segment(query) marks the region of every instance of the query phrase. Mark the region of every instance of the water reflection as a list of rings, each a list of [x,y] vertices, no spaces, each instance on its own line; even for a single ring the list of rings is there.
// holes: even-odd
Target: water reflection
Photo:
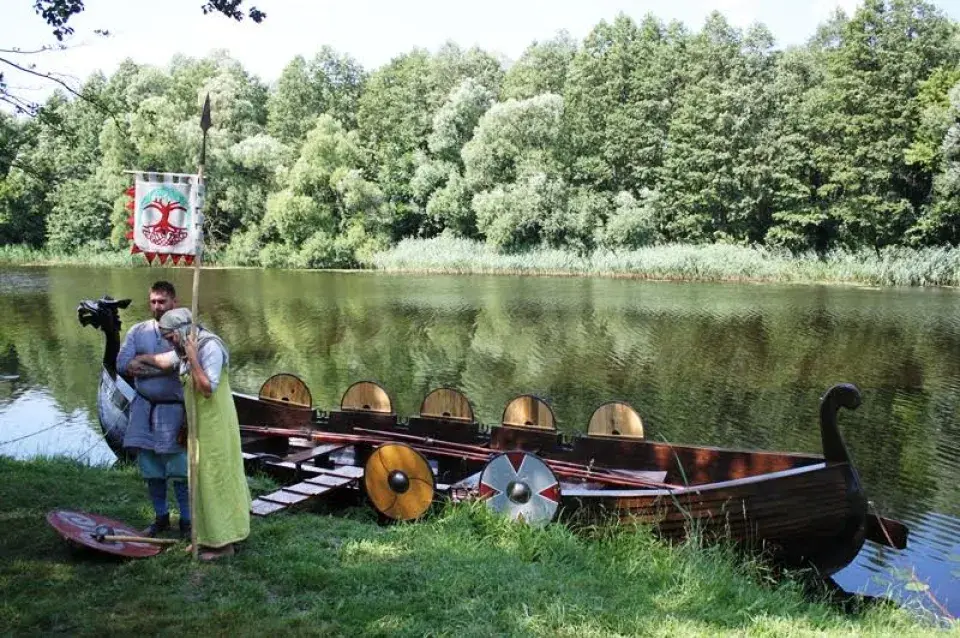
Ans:
[[[77,409],[69,413],[64,412],[59,406],[55,398],[42,389],[27,389],[0,393],[0,450],[0,454],[17,458],[26,458],[65,455],[92,465],[111,465],[117,460],[96,427],[92,427],[90,416],[85,409]]]
[[[870,496],[883,514],[905,520],[912,528],[911,548],[906,552],[886,552],[872,545],[838,579],[845,587],[883,594],[877,575],[902,583],[892,569],[911,565],[943,601],[957,585],[956,543],[960,506],[954,488],[960,481],[960,294],[945,290],[877,290],[831,287],[674,284],[622,280],[502,277],[453,277],[205,270],[200,314],[231,346],[235,389],[256,393],[268,375],[286,370],[304,378],[320,408],[334,407],[351,382],[375,378],[389,390],[400,415],[414,414],[426,393],[442,384],[458,387],[469,396],[481,421],[497,422],[507,401],[518,393],[535,392],[552,402],[562,430],[583,430],[596,406],[613,398],[629,401],[643,416],[648,436],[689,443],[820,452],[817,401],[827,387],[841,381],[856,383],[864,394],[861,409],[841,415],[841,427]],[[34,423],[53,408],[65,416],[83,413],[92,424],[102,336],[76,322],[79,299],[108,295],[133,298],[134,304],[122,314],[125,328],[146,316],[146,287],[159,276],[173,280],[189,304],[189,269],[8,269],[0,273],[0,374],[18,374],[34,394],[8,395],[0,382],[0,440],[6,440],[25,416],[9,416],[10,405],[24,406]],[[950,609],[960,614],[960,599]]]

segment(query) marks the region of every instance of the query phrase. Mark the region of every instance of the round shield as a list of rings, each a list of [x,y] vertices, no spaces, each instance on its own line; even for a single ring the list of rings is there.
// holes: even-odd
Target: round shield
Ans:
[[[154,556],[161,551],[161,546],[144,543],[124,541],[112,541],[98,542],[94,537],[98,526],[106,526],[112,529],[112,535],[129,536],[143,536],[140,532],[123,523],[95,514],[65,510],[54,510],[47,514],[47,521],[57,532],[67,540],[92,549],[124,557],[139,558]]]
[[[526,452],[515,451],[500,454],[489,461],[481,472],[478,489],[480,497],[486,501],[488,507],[497,513],[504,514],[515,520],[520,520],[535,526],[541,526],[553,520],[559,506],[561,495],[559,481],[549,467],[539,458]]]
[[[387,517],[397,520],[411,520],[420,517],[431,505],[435,489],[435,481],[432,469],[424,456],[406,445],[397,443],[387,443],[374,450],[364,467],[364,483],[367,494],[376,510]]]

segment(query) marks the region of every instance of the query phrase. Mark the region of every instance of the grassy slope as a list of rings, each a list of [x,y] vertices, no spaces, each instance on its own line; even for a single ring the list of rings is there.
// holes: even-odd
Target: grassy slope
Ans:
[[[0,633],[219,635],[315,634],[324,635],[538,635],[583,637],[622,635],[750,635],[773,636],[828,635],[914,635],[929,632],[906,611],[876,606],[857,616],[844,616],[833,608],[805,600],[794,584],[771,586],[756,567],[739,567],[723,549],[665,548],[646,533],[606,532],[602,538],[584,539],[557,525],[542,531],[505,523],[476,507],[455,507],[420,523],[379,527],[368,509],[356,508],[344,515],[300,514],[253,520],[251,537],[240,555],[220,564],[194,564],[179,544],[156,558],[123,562],[73,550],[45,524],[44,514],[55,507],[93,511],[137,525],[150,521],[150,509],[135,470],[102,470],[60,460],[22,463],[0,457]],[[265,480],[254,480],[254,490],[270,487]]]

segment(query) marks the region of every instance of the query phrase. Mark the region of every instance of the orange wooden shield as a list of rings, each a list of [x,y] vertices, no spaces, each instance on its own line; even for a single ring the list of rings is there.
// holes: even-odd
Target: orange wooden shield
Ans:
[[[432,469],[423,455],[404,444],[388,443],[377,448],[368,459],[364,469],[364,484],[367,494],[376,510],[385,516],[397,520],[413,520],[423,515],[431,505],[435,489],[435,482]]]
[[[68,541],[96,550],[119,556],[134,558],[141,558],[153,556],[159,553],[162,548],[157,545],[135,542],[99,542],[94,539],[94,533],[97,527],[103,525],[110,527],[115,535],[132,536],[142,536],[140,532],[123,523],[95,514],[66,510],[54,510],[47,514],[47,521],[56,531]]]

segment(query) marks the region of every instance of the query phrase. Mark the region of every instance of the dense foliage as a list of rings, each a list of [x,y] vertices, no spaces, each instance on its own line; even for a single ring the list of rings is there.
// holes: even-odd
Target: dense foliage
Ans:
[[[209,236],[232,262],[274,266],[351,267],[404,238],[448,235],[484,241],[502,253],[545,247],[579,251],[632,249],[656,243],[730,243],[788,248],[792,251],[957,245],[960,236],[960,30],[941,10],[921,0],[867,0],[851,17],[838,12],[804,46],[781,50],[763,25],[740,31],[715,12],[698,31],[648,16],[639,23],[624,15],[602,22],[579,44],[563,31],[550,41],[534,43],[510,66],[489,52],[448,44],[435,53],[413,49],[375,70],[365,70],[349,55],[324,47],[311,59],[292,59],[273,87],[252,76],[224,52],[200,60],[176,56],[164,70],[126,60],[112,76],[94,75],[82,86],[83,99],[57,94],[30,120],[0,117],[0,241],[70,251],[89,244],[116,251],[126,244],[122,190],[130,181],[122,170],[195,171],[201,136],[198,124],[203,97],[211,94],[214,122],[207,155]]]

